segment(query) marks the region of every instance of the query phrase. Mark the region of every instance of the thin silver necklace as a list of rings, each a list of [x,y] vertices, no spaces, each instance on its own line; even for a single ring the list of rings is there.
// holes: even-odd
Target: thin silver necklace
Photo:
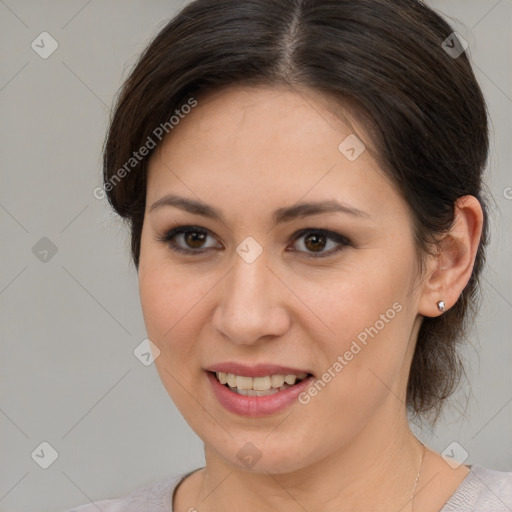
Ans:
[[[423,449],[421,457],[419,470],[417,475],[412,493],[411,500],[412,505],[411,506],[411,512],[414,512],[414,503],[415,495],[420,476],[422,470],[423,462],[426,450],[426,446],[420,441],[419,442],[423,445]]]

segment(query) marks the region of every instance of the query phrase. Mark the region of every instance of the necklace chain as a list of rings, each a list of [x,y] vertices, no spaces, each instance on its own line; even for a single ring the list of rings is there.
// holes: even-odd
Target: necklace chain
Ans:
[[[412,493],[411,500],[412,505],[411,508],[411,512],[415,511],[414,510],[414,500],[417,487],[422,469],[423,463],[424,458],[426,450],[426,446],[420,441],[418,441],[422,444],[423,448],[421,457],[420,461],[420,465]]]

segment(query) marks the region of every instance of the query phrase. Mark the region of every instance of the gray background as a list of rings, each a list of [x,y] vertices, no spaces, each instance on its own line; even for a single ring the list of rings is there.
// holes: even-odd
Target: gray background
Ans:
[[[0,71],[0,170],[0,218],[2,249],[0,280],[1,349],[0,424],[0,512],[59,511],[84,502],[123,495],[138,487],[203,465],[202,444],[179,414],[161,384],[154,366],[143,366],[132,352],[145,337],[135,270],[130,263],[128,233],[104,202],[94,198],[92,190],[100,184],[100,157],[111,101],[137,56],[183,2],[120,0],[24,1],[0,0],[0,25],[2,60]],[[427,426],[415,427],[422,440],[440,452],[455,440],[470,454],[466,462],[512,471],[512,379],[511,375],[512,281],[510,270],[512,199],[511,152],[512,114],[512,0],[431,0],[429,4],[445,13],[456,30],[468,41],[476,74],[487,98],[492,122],[492,146],[487,180],[492,198],[493,239],[484,280],[484,302],[470,346],[465,351],[470,386],[466,383],[433,433]],[[60,46],[48,59],[42,59],[30,46],[42,31],[48,31]],[[30,455],[45,440],[58,452],[58,457],[48,469],[42,469]],[[32,249],[45,236],[58,248],[41,262]]]

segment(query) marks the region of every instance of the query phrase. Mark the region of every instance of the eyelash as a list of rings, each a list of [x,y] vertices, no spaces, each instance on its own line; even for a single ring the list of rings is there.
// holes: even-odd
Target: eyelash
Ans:
[[[306,257],[314,259],[328,257],[352,245],[349,239],[335,232],[323,229],[310,228],[306,228],[296,232],[291,239],[293,243],[305,235],[312,234],[323,236],[328,240],[334,241],[339,246],[327,252],[316,253],[306,253]],[[185,249],[176,245],[172,240],[180,234],[189,233],[203,233],[208,235],[209,231],[204,228],[196,226],[178,226],[161,235],[157,235],[157,241],[164,243],[173,251],[190,255],[202,254],[213,248],[200,249],[196,250],[192,249]],[[292,250],[295,252],[306,252],[304,251]]]

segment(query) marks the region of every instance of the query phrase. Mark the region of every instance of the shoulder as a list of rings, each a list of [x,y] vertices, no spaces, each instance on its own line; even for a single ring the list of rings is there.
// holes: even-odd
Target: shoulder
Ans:
[[[145,512],[150,509],[153,512],[172,512],[172,495],[179,482],[190,473],[182,473],[146,486],[138,488],[126,496],[114,499],[109,499],[97,501],[75,507],[65,512],[98,512],[98,508],[103,512]]]
[[[512,508],[512,472],[498,471],[481,466],[477,464],[472,464],[470,472],[454,494],[441,510],[441,512],[457,512],[470,510],[476,512],[509,512]]]

